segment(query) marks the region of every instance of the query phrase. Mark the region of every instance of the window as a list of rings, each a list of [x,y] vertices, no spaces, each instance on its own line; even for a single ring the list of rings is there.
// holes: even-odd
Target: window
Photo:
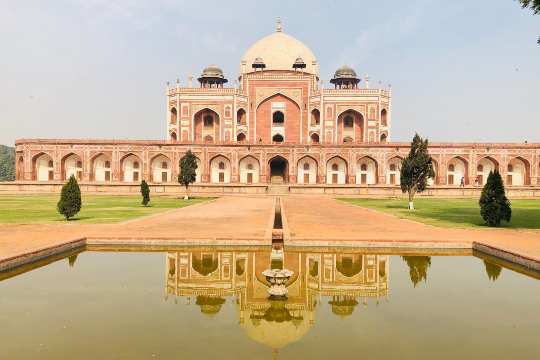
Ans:
[[[246,139],[246,137],[244,133],[239,133],[237,136],[237,142],[244,142]]]
[[[105,161],[105,168],[110,168],[110,161]]]
[[[507,171],[509,172],[513,172],[513,165],[512,164],[508,164]]]
[[[452,172],[455,171],[455,165],[453,164],[449,164],[448,169],[448,171]]]
[[[53,162],[54,161],[50,160],[48,162],[48,167],[51,168],[53,167]]]
[[[311,135],[311,139],[312,143],[319,143],[320,139],[319,141],[319,135],[315,133]]]
[[[176,108],[173,107],[170,112],[171,112],[170,123],[172,124],[176,124],[177,120],[177,112]]]
[[[272,116],[272,120],[274,125],[282,126],[284,122],[284,114],[280,111],[275,111]]]
[[[247,166],[248,171],[249,170],[253,170],[253,164],[249,163]]]
[[[304,163],[303,167],[304,171],[309,171],[310,167],[309,163]]]
[[[383,126],[387,126],[387,111],[386,109],[382,109],[381,114],[381,125]]]
[[[483,172],[483,165],[481,164],[480,163],[477,167],[477,171],[479,172]]]
[[[361,164],[361,171],[367,171],[367,165],[365,164]]]
[[[344,127],[347,128],[352,128],[353,126],[353,120],[352,116],[348,115],[344,117]]]
[[[168,163],[164,161],[163,163],[162,161],[162,169],[167,169],[168,167]]]
[[[225,165],[224,162],[219,162],[218,167],[220,170],[224,170],[225,169]]]
[[[338,171],[339,167],[338,168],[338,164],[334,163],[333,165],[332,163],[332,171]]]
[[[396,165],[394,164],[390,164],[389,169],[390,167],[390,171],[396,171]]]
[[[213,137],[210,135],[208,135],[204,137],[204,141],[207,142],[213,142]]]
[[[135,161],[133,164],[133,168],[135,169],[139,169],[139,162]]]
[[[204,117],[204,127],[213,127],[213,117],[210,115],[208,115]]]
[[[82,161],[77,161],[76,164],[77,169],[78,168],[82,168]]]
[[[273,142],[280,143],[284,141],[284,139],[282,135],[278,134],[277,134],[273,136],[272,140]]]

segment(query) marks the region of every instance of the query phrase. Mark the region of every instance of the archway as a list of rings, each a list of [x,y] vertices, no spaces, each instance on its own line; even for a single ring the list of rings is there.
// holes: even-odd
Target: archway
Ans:
[[[326,165],[326,172],[327,184],[347,184],[347,162],[340,157],[336,156],[329,160]]]
[[[517,157],[510,160],[507,166],[507,170],[506,183],[509,186],[518,186],[529,185],[529,178],[530,170],[529,163],[524,159],[520,157]]]
[[[249,184],[258,183],[259,181],[259,176],[260,168],[258,160],[251,156],[247,156],[240,160],[239,165],[239,177],[241,183]]]
[[[270,175],[270,183],[288,183],[288,163],[286,159],[280,156],[276,156],[269,161]]]
[[[121,164],[122,174],[122,178],[124,182],[137,182],[141,181],[142,177],[142,162],[139,157],[133,154],[129,154],[122,159]]]
[[[244,143],[246,140],[246,135],[242,132],[237,135],[237,142],[242,143]]]
[[[338,116],[338,139],[342,142],[353,142],[360,143],[364,141],[364,127],[365,127],[363,115],[357,111],[349,109]]]
[[[272,141],[275,143],[282,143],[284,140],[283,136],[280,134],[276,134],[272,137]]]
[[[93,158],[91,165],[91,180],[101,182],[108,182],[112,180],[112,176],[111,163],[110,157],[109,157],[104,154],[99,154]]]
[[[209,142],[211,143],[219,141],[220,137],[220,116],[214,111],[207,108],[201,110],[194,115],[194,138],[196,142]]]
[[[82,178],[83,168],[81,159],[77,154],[71,153],[62,159],[61,168],[62,166],[62,180],[68,180],[73,174],[79,182]]]
[[[33,158],[33,179],[39,181],[50,181],[54,180],[54,163],[51,157],[48,154],[42,153]]]
[[[240,126],[245,126],[246,124],[246,113],[244,109],[239,109],[237,112],[237,125]]]
[[[366,156],[358,160],[356,171],[356,184],[368,185],[372,185],[377,183],[377,163],[373,158]]]
[[[151,162],[151,171],[152,179],[151,177],[152,182],[159,183],[166,183],[171,181],[172,177],[172,168],[170,159],[164,155],[161,154],[154,157]]]
[[[230,183],[231,179],[231,167],[229,159],[222,155],[220,155],[213,158],[210,163],[211,177],[211,183]]]
[[[382,109],[381,112],[381,125],[386,127],[387,125],[387,111],[386,109]]]
[[[468,176],[467,169],[468,165],[466,161],[459,157],[454,157],[448,162],[447,171],[447,185],[459,185],[463,184],[464,185],[468,184]]]
[[[306,156],[298,161],[297,170],[297,184],[317,184],[317,174],[318,170],[317,161],[309,156]]]
[[[318,109],[313,109],[311,113],[311,126],[319,126],[320,124],[320,113]]]
[[[400,157],[394,157],[387,162],[386,177],[386,181],[388,185],[400,185],[400,172],[402,160]]]
[[[493,159],[489,157],[484,157],[478,161],[476,172],[475,184],[479,186],[484,186],[490,173],[499,168],[498,163]]]
[[[312,133],[310,139],[311,137],[311,142],[315,144],[319,144],[320,142],[320,138],[318,134],[316,133]]]

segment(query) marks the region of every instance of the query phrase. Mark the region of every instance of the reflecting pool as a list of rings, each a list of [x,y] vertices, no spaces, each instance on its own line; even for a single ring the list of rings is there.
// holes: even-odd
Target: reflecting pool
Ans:
[[[269,299],[267,282],[262,272],[270,267],[272,260],[270,248],[252,247],[176,247],[149,251],[129,249],[76,252],[0,275],[0,359],[334,359],[338,358],[403,359],[487,359],[540,358],[540,283],[538,274],[523,271],[491,258],[478,258],[467,253],[437,254],[415,254],[369,253],[362,249],[286,248],[281,264],[294,272],[287,286],[287,299]]]

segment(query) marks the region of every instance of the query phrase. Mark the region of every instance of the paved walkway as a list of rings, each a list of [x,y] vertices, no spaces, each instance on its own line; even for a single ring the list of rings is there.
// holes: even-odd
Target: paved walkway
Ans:
[[[470,245],[474,242],[482,243],[509,251],[527,257],[533,257],[540,260],[540,231],[533,230],[491,229],[462,229],[442,228],[424,224],[406,219],[401,219],[392,215],[346,203],[326,197],[304,197],[283,197],[283,205],[291,243],[298,242],[335,242],[346,241],[365,242],[414,242],[420,246],[424,243],[449,243]]]
[[[273,211],[274,198],[270,197],[222,197],[210,202],[202,203],[117,224],[99,225],[79,225],[75,223],[62,224],[0,225],[0,260],[52,246],[59,245],[71,240],[87,237],[93,238],[126,239],[145,239],[204,240],[233,240],[260,241],[269,239],[271,235],[268,231]]]

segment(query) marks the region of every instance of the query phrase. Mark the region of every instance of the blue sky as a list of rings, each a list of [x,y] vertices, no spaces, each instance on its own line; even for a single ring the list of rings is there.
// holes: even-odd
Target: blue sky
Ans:
[[[337,67],[345,63],[355,68],[359,74],[370,74],[372,86],[391,84],[393,89],[393,140],[408,141],[416,131],[434,141],[479,141],[540,142],[540,46],[535,44],[540,32],[540,18],[523,9],[513,0],[440,1],[436,0],[385,1],[263,1],[101,0],[0,0],[0,144],[13,144],[15,139],[24,137],[75,138],[162,139],[165,135],[165,82],[179,77],[185,85],[188,74],[198,75],[207,64],[215,63],[222,67],[230,81],[238,75],[240,57],[251,44],[274,30],[276,16],[282,17],[284,31],[300,39],[314,51],[320,63],[322,79],[328,81]]]

